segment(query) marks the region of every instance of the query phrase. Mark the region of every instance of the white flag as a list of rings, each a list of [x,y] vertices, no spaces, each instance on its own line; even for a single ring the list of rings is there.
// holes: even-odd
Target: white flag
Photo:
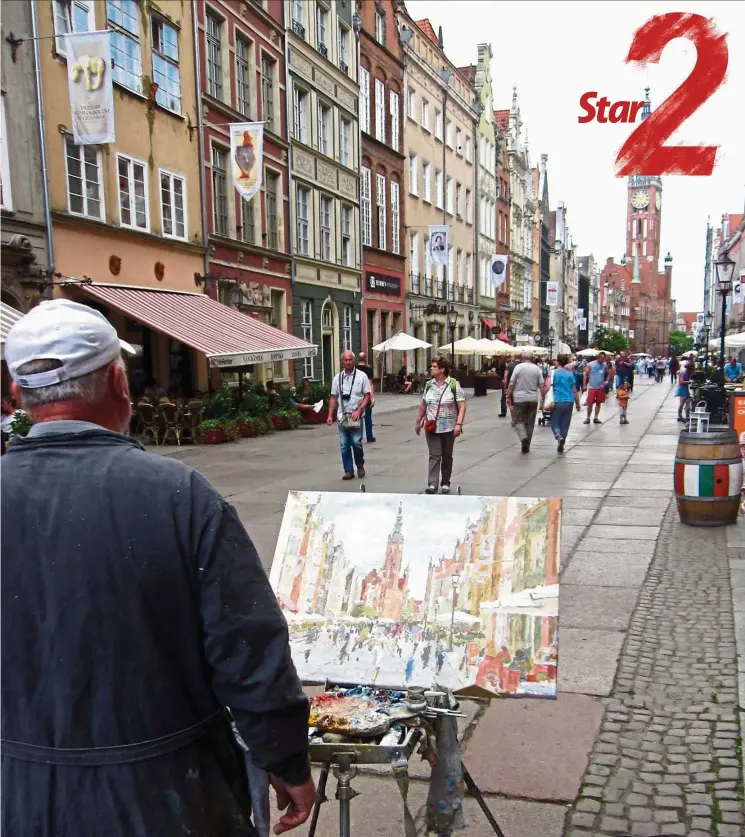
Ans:
[[[742,277],[733,283],[733,304],[740,304],[745,302],[745,290],[743,286],[743,279]]]
[[[559,283],[555,281],[548,281],[546,284],[546,304],[549,306],[554,306],[558,305]]]
[[[427,251],[427,265],[448,266],[449,238],[449,225],[429,225],[429,239]]]
[[[230,132],[231,160],[234,187],[244,199],[249,200],[258,192],[262,184],[263,133],[264,129],[264,123],[231,123],[229,127]]]
[[[574,319],[575,325],[579,325],[584,317],[584,309],[580,309],[582,308],[576,310]]]
[[[96,145],[114,143],[115,137],[113,91],[111,63],[111,32],[107,30],[64,35],[64,47],[67,58],[68,83],[74,140],[76,145]]]
[[[496,254],[491,257],[490,277],[493,287],[498,288],[506,281],[507,275],[508,255]]]
[[[584,330],[583,331],[587,329],[587,318],[582,317],[584,318],[580,321],[580,330]]]

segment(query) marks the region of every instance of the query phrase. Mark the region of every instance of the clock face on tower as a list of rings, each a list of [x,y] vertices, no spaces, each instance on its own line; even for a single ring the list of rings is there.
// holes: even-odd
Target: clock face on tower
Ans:
[[[645,209],[649,204],[650,200],[648,192],[644,190],[638,190],[633,195],[631,200],[632,206],[636,209]]]
[[[655,196],[655,201],[656,209],[659,213],[661,206],[661,196],[659,192],[657,192]]]

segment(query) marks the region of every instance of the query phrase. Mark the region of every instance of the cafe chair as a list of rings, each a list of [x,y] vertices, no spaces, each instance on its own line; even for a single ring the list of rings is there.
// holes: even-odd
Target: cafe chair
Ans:
[[[164,444],[170,439],[174,439],[180,447],[181,441],[180,411],[177,405],[169,402],[160,404],[159,412],[162,420],[163,434],[162,440]]]
[[[159,438],[160,432],[158,426],[158,416],[155,407],[151,404],[141,400],[137,405],[136,410],[141,430],[142,440],[145,444],[149,436],[158,446],[160,443]]]
[[[202,402],[196,399],[192,399],[187,404],[180,416],[179,425],[180,437],[182,441],[189,441],[193,444],[197,444],[197,428],[203,419],[203,407]]]

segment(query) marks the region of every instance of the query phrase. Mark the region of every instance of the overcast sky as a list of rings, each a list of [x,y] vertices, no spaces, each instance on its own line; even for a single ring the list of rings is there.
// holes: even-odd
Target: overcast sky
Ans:
[[[468,0],[407,0],[406,6],[415,21],[428,16],[434,28],[443,27],[445,53],[458,67],[477,62],[477,43],[491,42],[494,57],[492,68],[495,110],[511,106],[513,84],[517,84],[521,117],[528,130],[531,165],[540,161],[540,153],[547,153],[550,206],[553,210],[561,199],[567,205],[569,230],[581,256],[592,252],[601,266],[610,255],[619,260],[625,248],[626,180],[614,176],[615,155],[633,128],[627,124],[578,124],[579,98],[586,91],[597,91],[611,100],[643,100],[645,85],[650,85],[653,110],[684,81],[696,62],[696,50],[690,42],[678,39],[667,45],[658,64],[643,68],[624,62],[634,31],[654,15],[672,12],[692,12],[714,18],[720,30],[728,33],[729,63],[726,81],[670,138],[667,143],[720,145],[712,177],[664,176],[663,191],[661,256],[670,251],[674,260],[672,292],[679,311],[699,311],[702,305],[707,215],[717,227],[723,213],[742,213],[745,202],[745,3],[741,2],[534,2]]]

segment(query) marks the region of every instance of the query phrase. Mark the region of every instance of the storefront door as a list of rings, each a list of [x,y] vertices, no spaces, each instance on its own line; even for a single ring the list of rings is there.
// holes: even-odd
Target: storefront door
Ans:
[[[332,334],[324,334],[322,337],[323,373],[324,382],[330,385],[333,377],[333,357]]]

